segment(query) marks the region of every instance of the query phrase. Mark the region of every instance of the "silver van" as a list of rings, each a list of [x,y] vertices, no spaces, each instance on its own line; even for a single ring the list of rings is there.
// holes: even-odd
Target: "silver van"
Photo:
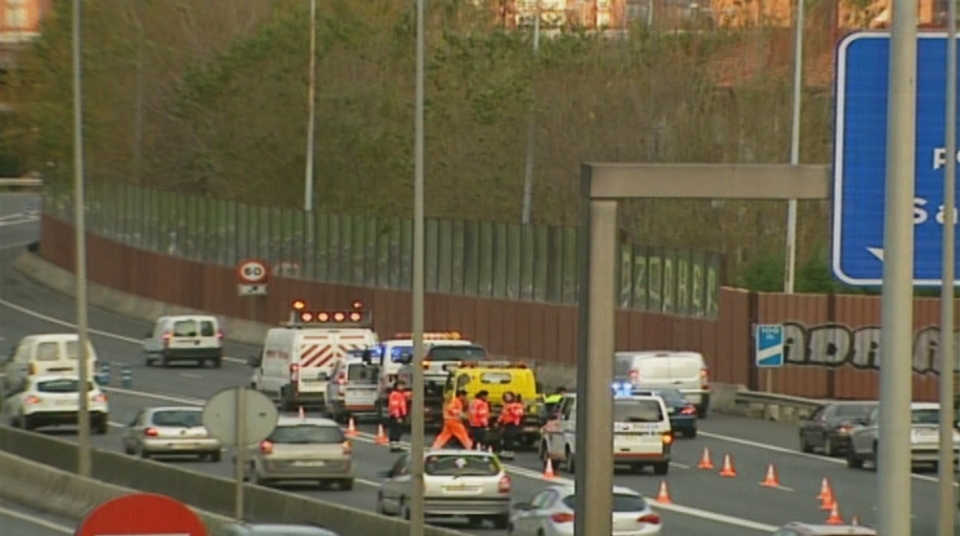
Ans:
[[[706,418],[710,400],[710,389],[708,371],[703,355],[697,352],[683,351],[628,351],[615,353],[614,375],[616,381],[629,383],[636,387],[653,388],[661,387],[679,390],[690,404],[696,406],[698,418]]]

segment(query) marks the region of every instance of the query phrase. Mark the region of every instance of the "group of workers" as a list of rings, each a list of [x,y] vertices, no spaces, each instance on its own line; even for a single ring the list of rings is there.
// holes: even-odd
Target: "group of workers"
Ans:
[[[451,440],[456,439],[464,449],[489,448],[500,454],[508,453],[507,448],[513,446],[522,427],[526,411],[521,394],[506,392],[502,395],[503,405],[495,424],[499,434],[491,434],[491,406],[488,400],[489,393],[485,390],[480,390],[467,406],[467,391],[459,390],[443,409],[444,425],[432,445],[434,449],[444,448]],[[388,397],[389,433],[388,439],[391,451],[401,451],[400,442],[409,414],[410,393],[403,381],[397,381]],[[545,399],[548,410],[562,399],[565,390],[561,388]],[[466,416],[467,426],[463,425]]]

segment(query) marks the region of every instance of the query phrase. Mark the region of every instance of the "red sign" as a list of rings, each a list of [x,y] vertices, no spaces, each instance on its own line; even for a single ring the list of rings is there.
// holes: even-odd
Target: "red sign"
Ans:
[[[101,504],[86,516],[75,536],[207,536],[207,531],[202,521],[188,506],[167,496],[143,493],[120,497]]]

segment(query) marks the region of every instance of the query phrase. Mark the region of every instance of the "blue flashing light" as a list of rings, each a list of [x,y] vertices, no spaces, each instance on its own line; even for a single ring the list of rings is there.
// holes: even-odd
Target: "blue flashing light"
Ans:
[[[632,396],[633,388],[632,384],[625,382],[614,382],[612,385],[612,389],[614,396]]]

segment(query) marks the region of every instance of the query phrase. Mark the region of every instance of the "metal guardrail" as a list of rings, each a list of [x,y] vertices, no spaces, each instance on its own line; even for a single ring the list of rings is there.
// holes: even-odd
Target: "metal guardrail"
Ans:
[[[41,187],[43,183],[42,179],[30,178],[0,178],[0,188],[5,187]]]
[[[738,389],[733,397],[732,404],[728,403],[722,409],[718,406],[717,411],[723,413],[729,413],[754,418],[784,422],[797,422],[805,420],[819,407],[824,404],[824,400],[813,399],[773,393],[751,391],[744,389]]]

